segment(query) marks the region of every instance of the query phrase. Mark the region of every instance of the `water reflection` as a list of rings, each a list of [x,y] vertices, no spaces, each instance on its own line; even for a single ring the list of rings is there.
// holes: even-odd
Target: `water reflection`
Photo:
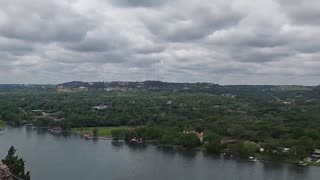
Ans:
[[[181,150],[183,151],[178,151],[178,155],[180,155],[187,160],[193,160],[196,156],[198,153],[198,151],[192,150]]]
[[[126,146],[129,147],[130,151],[145,151],[147,147],[147,145],[145,144],[139,144],[125,143]]]
[[[67,138],[72,136],[73,134],[69,132],[63,132],[62,135],[62,137]]]
[[[30,127],[25,127],[26,137],[28,138],[32,137],[34,131],[35,130]],[[22,128],[21,129],[22,131]]]
[[[269,162],[263,162],[263,167],[262,165],[264,177],[268,177],[272,180],[280,179],[284,179],[285,174],[285,170],[283,164],[279,163]]]
[[[164,153],[168,155],[173,156],[178,152],[176,151],[172,148],[168,147],[159,147],[154,149],[157,149],[155,150],[161,153]]]
[[[115,140],[111,141],[112,146],[116,148],[120,148],[124,146],[124,141],[113,141]]]
[[[48,129],[41,128],[37,128],[36,131],[38,135],[43,135],[48,133]]]
[[[202,151],[202,154],[204,158],[209,158],[215,160],[221,160],[223,157],[223,155],[220,155],[209,153],[206,151]]]
[[[292,176],[294,176],[294,180],[297,180],[310,179],[309,175],[308,177],[309,173],[309,167],[301,167],[294,165],[290,165],[288,168],[288,173],[293,174]]]

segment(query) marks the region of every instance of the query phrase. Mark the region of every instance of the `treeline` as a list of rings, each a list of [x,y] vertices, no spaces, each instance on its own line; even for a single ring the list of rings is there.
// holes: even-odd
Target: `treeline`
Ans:
[[[143,129],[135,128],[131,131],[119,133],[121,138],[128,139],[136,137],[146,140],[156,140],[164,144],[168,144],[192,147],[199,146],[188,133],[184,135],[183,131],[191,131],[200,129],[205,132],[205,140],[201,146],[213,152],[219,152],[228,149],[235,154],[251,154],[253,149],[258,150],[252,144],[244,142],[252,142],[267,149],[260,155],[268,157],[271,153],[275,158],[289,156],[294,157],[307,155],[314,148],[319,148],[320,128],[320,94],[308,87],[292,86],[214,86],[220,91],[211,91],[209,86],[202,84],[192,84],[194,92],[178,92],[155,90],[150,91],[144,90],[110,91],[100,90],[78,91],[66,93],[59,93],[48,88],[43,90],[39,87],[29,89],[25,87],[21,90],[0,93],[0,119],[9,122],[18,124],[31,123],[38,126],[45,127],[59,126],[66,130],[75,127],[124,126],[137,127],[142,126],[151,128]],[[239,139],[240,142],[228,145],[217,143],[224,138]],[[289,152],[282,153],[281,148],[290,148]],[[209,90],[207,92],[203,91],[197,92],[196,88]],[[151,83],[147,86],[156,85]],[[188,145],[191,138],[192,143]]]
[[[52,93],[48,92],[38,93],[32,93],[0,94],[0,114],[3,120],[8,121],[13,121],[17,123],[32,122],[40,126],[52,126],[59,125],[66,128],[75,127],[110,126],[128,125],[133,126],[151,124],[159,125],[176,126],[187,124],[191,126],[198,125],[209,127],[215,126],[215,123],[236,124],[249,122],[254,124],[264,122],[276,126],[280,125],[292,127],[311,128],[317,127],[320,123],[320,104],[319,95],[312,95],[304,93],[285,93],[287,98],[281,99],[276,95],[268,100],[244,97],[230,97],[226,95],[195,93],[151,92],[143,92],[139,91],[127,92],[118,92],[91,91],[87,92],[63,93]],[[97,110],[92,107],[106,105],[106,109]],[[44,114],[32,112],[32,110],[42,110]]]
[[[193,133],[186,133],[180,132],[176,129],[171,128],[149,127],[138,127],[138,128],[116,129],[111,131],[112,135],[112,137],[116,140],[123,139],[130,142],[132,139],[139,141],[144,142],[148,141],[157,142],[164,145],[175,146],[181,146],[187,148],[192,148],[199,147],[201,144],[199,138]]]
[[[238,136],[227,137],[223,134],[219,134],[211,130],[204,130],[204,134],[203,143],[196,135],[197,131],[186,131],[178,128],[150,127],[136,127],[138,128],[116,129],[111,131],[113,139],[116,140],[122,139],[128,141],[135,140],[143,142],[151,142],[158,143],[164,146],[187,148],[199,148],[204,149],[208,152],[218,154],[223,153],[226,155],[231,155],[235,157],[240,157],[247,158],[250,156],[254,156],[263,159],[289,161],[297,161],[306,157],[316,148],[320,147],[320,140],[319,136],[313,136],[313,139],[306,136],[295,136],[298,134],[289,134],[276,138],[269,137],[269,138],[263,140],[242,138]]]

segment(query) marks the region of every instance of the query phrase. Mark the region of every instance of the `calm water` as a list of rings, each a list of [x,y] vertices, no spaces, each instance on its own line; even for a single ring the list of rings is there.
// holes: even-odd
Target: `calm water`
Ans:
[[[0,157],[3,158],[11,145],[17,146],[19,156],[20,154],[26,161],[26,166],[31,172],[33,180],[129,180],[133,179],[142,180],[193,180],[197,179],[202,180],[212,179],[219,180],[247,180],[251,179],[264,180],[316,180],[320,179],[320,168],[316,167],[310,167],[302,168],[295,165],[281,163],[257,162],[254,163],[245,161],[225,160],[215,156],[208,155],[202,152],[188,151],[182,151],[178,152],[170,150],[158,149],[150,145],[145,146],[141,145],[132,146],[122,143],[113,143],[110,141],[86,141],[82,139],[77,135],[61,136],[54,136],[48,133],[44,130],[28,129],[24,127],[20,128],[6,127],[3,135],[0,135]]]

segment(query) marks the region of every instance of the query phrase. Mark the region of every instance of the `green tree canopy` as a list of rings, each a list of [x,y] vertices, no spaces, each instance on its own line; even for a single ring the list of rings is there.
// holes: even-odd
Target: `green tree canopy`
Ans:
[[[216,153],[220,153],[221,148],[221,144],[220,143],[221,137],[215,133],[212,132],[210,133],[206,136],[204,140],[205,140],[205,147],[208,152]]]
[[[94,137],[98,137],[99,135],[99,131],[96,127],[95,130],[94,128],[92,132]]]

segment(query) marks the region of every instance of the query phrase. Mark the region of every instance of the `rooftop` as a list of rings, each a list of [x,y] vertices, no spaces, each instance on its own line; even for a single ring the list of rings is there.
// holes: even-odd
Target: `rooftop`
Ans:
[[[320,149],[314,149],[314,152],[312,153],[316,154],[320,154]]]

